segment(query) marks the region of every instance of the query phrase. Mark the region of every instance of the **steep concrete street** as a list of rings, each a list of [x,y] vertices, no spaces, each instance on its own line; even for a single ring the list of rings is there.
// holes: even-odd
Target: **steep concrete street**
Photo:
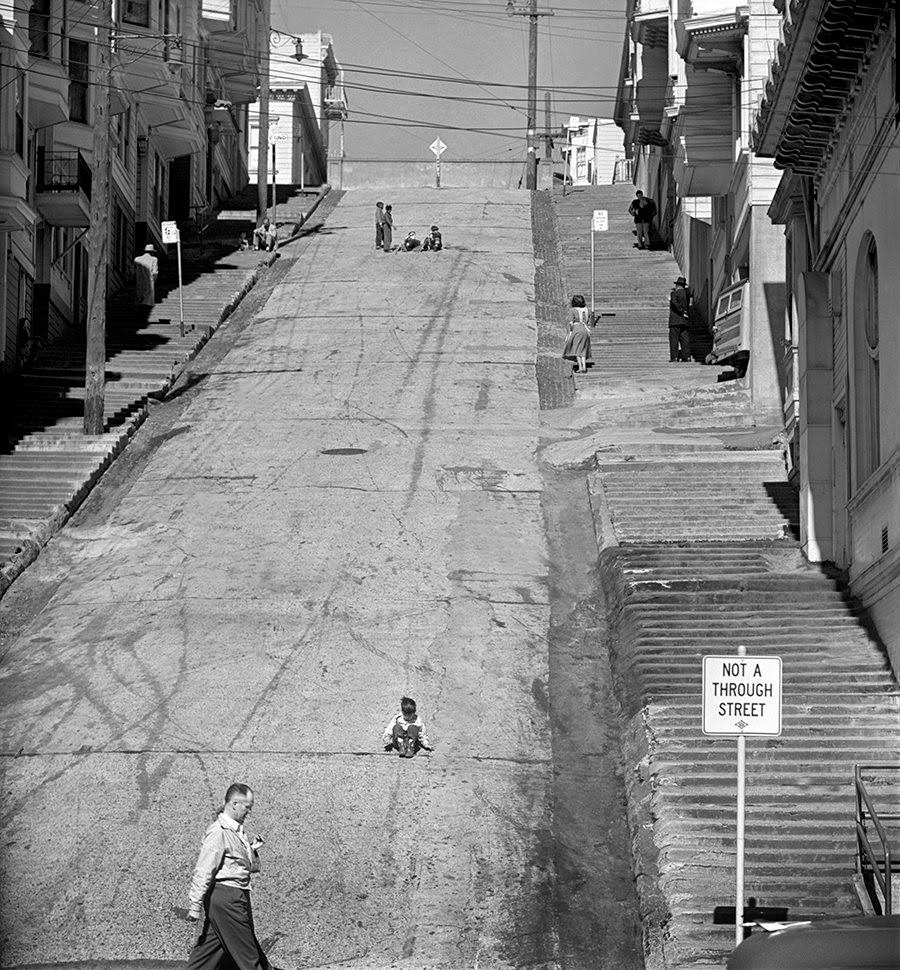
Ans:
[[[438,222],[448,248],[441,254],[375,252],[372,237],[374,195],[348,194],[218,364],[188,380],[178,420],[157,437],[135,474],[102,506],[88,502],[3,600],[2,729],[4,761],[3,962],[5,966],[77,960],[183,960],[192,938],[181,912],[200,834],[230,781],[245,780],[257,791],[254,827],[265,834],[264,871],[253,888],[260,936],[278,966],[539,966],[554,962],[557,942],[552,910],[551,753],[548,708],[548,564],[540,498],[531,215],[527,193],[422,190],[394,198],[397,234]],[[381,752],[379,734],[405,692],[415,697],[438,750],[407,762]],[[51,591],[22,626],[13,619],[40,587]]]

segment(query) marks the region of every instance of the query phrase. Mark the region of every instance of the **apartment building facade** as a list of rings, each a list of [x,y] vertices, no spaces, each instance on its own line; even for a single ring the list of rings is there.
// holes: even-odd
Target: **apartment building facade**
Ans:
[[[785,404],[782,398],[784,274],[784,238],[772,226],[766,214],[780,178],[771,161],[757,157],[750,145],[752,110],[767,76],[770,52],[777,36],[777,12],[763,0],[736,7],[720,0],[629,0],[615,115],[615,120],[624,131],[626,153],[633,158],[634,183],[657,202],[660,236],[672,249],[692,288],[699,311],[710,321],[718,294],[729,285],[745,280],[751,349],[745,380],[758,420],[778,421]]]
[[[270,37],[269,58],[269,142],[275,153],[275,181],[279,184],[318,186],[329,181],[329,164],[339,166],[343,155],[343,123],[348,113],[348,102],[343,80],[343,71],[335,57],[331,35],[318,31],[295,36],[273,30]],[[254,105],[250,115],[250,178],[256,180],[258,167],[259,105]],[[272,180],[270,159],[268,177]]]
[[[785,269],[788,291],[784,326],[796,361],[789,390],[796,399],[799,418],[791,432],[798,452],[802,544],[810,561],[832,561],[848,574],[852,593],[867,607],[890,654],[894,670],[900,670],[900,330],[895,324],[900,300],[900,112],[900,82],[897,75],[897,10],[889,0],[866,0],[850,5],[827,0],[778,0],[779,36],[753,129],[756,155],[773,159],[782,174],[768,213],[785,236]]]
[[[245,185],[247,178],[247,105],[258,96],[260,37],[268,34],[262,0],[127,0],[114,6],[114,24],[99,24],[97,6],[78,0],[1,0],[0,13],[0,372],[14,372],[39,348],[72,328],[84,328],[88,273],[87,246],[97,108],[105,92],[106,72],[100,68],[100,42],[110,25],[110,128],[109,262],[105,269],[110,293],[130,285],[133,257],[150,241],[160,245],[162,221],[199,222],[215,203]]]

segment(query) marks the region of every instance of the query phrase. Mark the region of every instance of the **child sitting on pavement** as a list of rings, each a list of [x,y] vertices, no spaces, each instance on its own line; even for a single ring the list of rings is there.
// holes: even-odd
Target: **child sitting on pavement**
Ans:
[[[420,748],[429,751],[433,750],[427,735],[423,722],[416,712],[416,702],[411,698],[403,696],[400,703],[401,708],[400,713],[394,716],[385,729],[383,736],[383,743],[385,751],[397,750],[401,757],[413,757]]]
[[[430,231],[426,236],[422,248],[423,251],[438,251],[442,249],[442,237],[438,225],[432,225]]]

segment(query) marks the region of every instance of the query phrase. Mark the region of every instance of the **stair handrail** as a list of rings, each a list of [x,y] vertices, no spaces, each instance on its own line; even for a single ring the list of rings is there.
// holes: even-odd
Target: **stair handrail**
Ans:
[[[887,833],[877,812],[862,777],[862,771],[871,771],[898,770],[898,764],[856,764],[854,772],[855,778],[856,810],[857,864],[861,875],[867,865],[881,891],[884,903],[882,915],[892,915],[892,872],[891,848]],[[883,872],[876,855],[869,840],[866,825],[866,814],[873,825],[882,849]],[[869,895],[877,912],[882,906],[874,895],[873,891],[869,890]],[[900,820],[900,815],[893,813],[882,813],[885,820]]]

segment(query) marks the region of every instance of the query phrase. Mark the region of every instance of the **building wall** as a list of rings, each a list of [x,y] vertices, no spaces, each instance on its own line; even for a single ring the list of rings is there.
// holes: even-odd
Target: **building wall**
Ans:
[[[825,435],[818,433],[801,442],[801,495],[807,494],[807,516],[802,519],[804,544],[813,559],[829,558],[848,571],[851,591],[867,608],[884,643],[895,671],[900,671],[900,419],[900,329],[895,325],[900,296],[900,197],[896,183],[900,172],[900,135],[895,124],[894,57],[893,33],[888,27],[873,50],[851,108],[835,137],[833,150],[817,184],[817,249],[812,269],[825,277],[828,296],[826,326],[817,327],[808,307],[799,315],[799,342],[810,358],[816,356],[810,341],[830,339],[831,368],[827,380],[812,380],[801,356],[801,426],[828,420]],[[878,407],[864,390],[870,370],[870,355],[864,335],[874,293],[878,324]],[[878,461],[862,463],[861,449],[877,428]],[[813,518],[817,487],[820,502],[831,509],[831,528]],[[872,241],[877,253],[877,287],[870,286],[867,254]],[[807,230],[800,220],[793,227],[794,237]]]

